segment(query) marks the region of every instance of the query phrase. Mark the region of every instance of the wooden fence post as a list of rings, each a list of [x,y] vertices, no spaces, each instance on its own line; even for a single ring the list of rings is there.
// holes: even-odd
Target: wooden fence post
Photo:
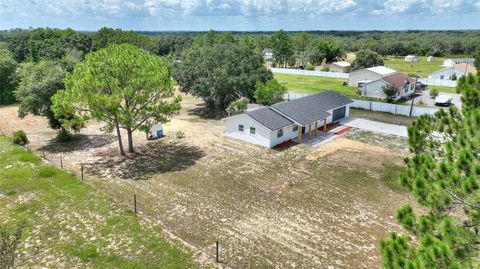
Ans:
[[[219,263],[219,241],[216,241],[216,262]]]
[[[46,159],[45,151],[43,150],[42,149],[42,154],[44,159]]]
[[[82,163],[81,166],[81,180],[84,181],[84,168]]]
[[[136,194],[134,194],[134,212],[137,213],[137,203]]]
[[[63,164],[62,155],[60,155],[60,161],[61,169],[63,169]]]

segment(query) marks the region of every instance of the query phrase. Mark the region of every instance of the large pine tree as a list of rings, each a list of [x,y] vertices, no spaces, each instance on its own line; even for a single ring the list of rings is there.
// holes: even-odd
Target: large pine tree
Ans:
[[[426,213],[420,214],[407,205],[397,213],[397,219],[410,234],[405,236],[392,233],[390,239],[381,242],[381,250],[385,268],[476,268],[480,263],[479,255],[480,239],[479,233],[480,223],[480,77],[469,76],[460,78],[457,90],[462,94],[463,107],[461,111],[454,107],[440,111],[433,116],[427,115],[421,116],[408,130],[409,136],[408,141],[413,157],[405,159],[406,169],[401,178],[402,183],[409,188],[419,203],[426,209]]]

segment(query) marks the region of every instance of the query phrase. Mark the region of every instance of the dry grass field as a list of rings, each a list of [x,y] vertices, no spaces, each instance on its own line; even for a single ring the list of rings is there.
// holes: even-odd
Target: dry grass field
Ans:
[[[115,136],[100,132],[101,123],[91,123],[73,143],[60,144],[53,140],[54,133],[46,128],[46,121],[32,116],[22,120],[16,119],[14,106],[0,108],[0,129],[7,133],[24,128],[32,142],[29,147],[41,155],[44,151],[48,159],[58,163],[59,155],[63,156],[65,168],[78,172],[80,164],[84,164],[88,183],[112,197],[115,202],[126,207],[131,207],[134,192],[137,196],[139,212],[144,222],[162,232],[169,239],[179,243],[194,254],[195,259],[202,264],[214,262],[215,240],[220,242],[220,267],[231,268],[379,268],[381,264],[378,250],[379,240],[387,236],[389,231],[401,231],[394,218],[397,209],[409,200],[408,195],[397,183],[396,179],[401,170],[402,158],[408,153],[381,146],[389,143],[388,137],[377,143],[370,143],[371,139],[364,139],[365,133],[358,138],[345,136],[315,149],[302,144],[280,152],[255,146],[224,137],[222,122],[202,114],[202,107],[189,96],[183,102],[183,111],[164,127],[167,137],[147,143],[144,134],[136,134],[136,155],[125,159],[118,157]],[[184,133],[184,138],[176,137],[177,130]]]

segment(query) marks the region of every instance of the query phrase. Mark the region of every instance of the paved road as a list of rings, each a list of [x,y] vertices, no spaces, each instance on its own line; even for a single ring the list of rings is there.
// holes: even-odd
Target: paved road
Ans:
[[[343,125],[349,126],[355,128],[376,133],[380,133],[390,135],[394,135],[404,137],[408,137],[407,127],[402,125],[388,124],[370,120],[359,118],[354,118],[350,117],[339,122]]]

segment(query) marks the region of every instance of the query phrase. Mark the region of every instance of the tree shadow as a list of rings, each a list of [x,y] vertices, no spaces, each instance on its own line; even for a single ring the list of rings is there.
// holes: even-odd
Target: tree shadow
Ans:
[[[72,134],[72,140],[64,142],[60,142],[55,138],[51,139],[43,146],[38,149],[53,153],[64,153],[71,152],[79,150],[86,150],[90,149],[99,148],[112,143],[116,141],[116,136],[109,134],[90,135],[80,134]]]
[[[135,153],[130,154],[126,157],[120,157],[117,149],[110,149],[106,152],[98,153],[102,155],[101,161],[85,165],[86,170],[88,173],[102,177],[111,177],[123,179],[141,180],[145,180],[155,174],[171,172],[184,170],[193,165],[201,158],[205,156],[203,151],[197,147],[179,143],[166,143],[162,141],[155,141],[139,146],[135,147]]]
[[[226,111],[222,110],[218,110],[210,108],[203,104],[202,105],[198,105],[194,108],[188,110],[188,115],[193,116],[197,116],[203,119],[214,120],[219,120],[223,118],[227,115]]]

